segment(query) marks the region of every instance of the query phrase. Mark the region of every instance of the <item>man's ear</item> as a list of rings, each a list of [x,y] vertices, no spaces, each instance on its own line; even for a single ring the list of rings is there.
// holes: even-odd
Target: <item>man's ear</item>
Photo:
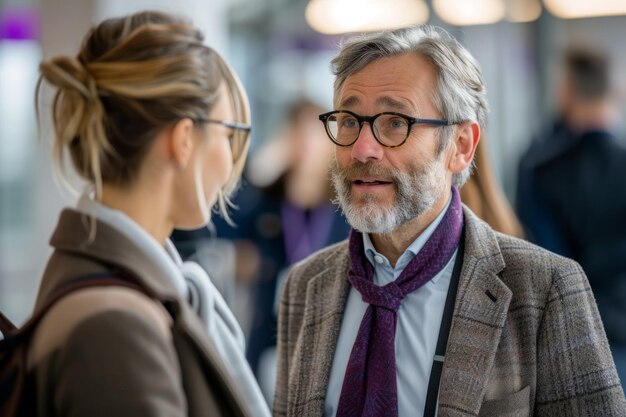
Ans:
[[[470,165],[473,159],[476,148],[480,138],[480,127],[477,122],[467,121],[458,125],[456,133],[455,131],[452,149],[452,154],[448,162],[448,169],[455,174],[460,173]]]
[[[184,118],[175,123],[171,129],[168,136],[170,155],[177,165],[182,168],[186,167],[192,156],[194,142],[193,139],[193,133],[194,125],[192,120],[188,118]]]

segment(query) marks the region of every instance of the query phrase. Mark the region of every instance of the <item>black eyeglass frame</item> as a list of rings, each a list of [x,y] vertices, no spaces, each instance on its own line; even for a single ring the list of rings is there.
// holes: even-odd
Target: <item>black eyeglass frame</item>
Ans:
[[[327,134],[331,141],[338,146],[346,147],[351,146],[357,141],[360,136],[364,123],[368,122],[373,135],[378,143],[385,147],[394,148],[401,146],[407,141],[411,133],[412,126],[415,124],[423,124],[439,126],[449,126],[458,124],[461,122],[453,122],[443,119],[415,118],[402,113],[394,112],[382,112],[372,116],[362,116],[347,110],[336,110],[318,115],[319,119],[324,125]],[[391,115],[401,117],[406,120],[408,125],[407,134],[403,141],[396,145],[387,145],[380,140],[373,127],[376,119],[384,115]],[[338,143],[331,133],[328,125],[328,121],[331,116],[340,113],[346,113],[352,115],[359,123],[359,131],[355,138],[351,143],[347,144]]]

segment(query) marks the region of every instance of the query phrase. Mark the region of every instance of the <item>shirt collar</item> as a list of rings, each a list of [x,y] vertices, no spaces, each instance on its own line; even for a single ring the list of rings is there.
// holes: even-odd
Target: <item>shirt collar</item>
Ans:
[[[434,220],[407,248],[398,260],[395,269],[404,269],[415,255],[419,253],[419,252],[428,240],[442,220],[450,205],[452,196],[451,194],[445,206]],[[385,264],[389,264],[387,258],[376,250],[368,233],[362,233],[365,254],[368,260],[372,265],[376,266],[374,257],[378,255],[385,259]]]

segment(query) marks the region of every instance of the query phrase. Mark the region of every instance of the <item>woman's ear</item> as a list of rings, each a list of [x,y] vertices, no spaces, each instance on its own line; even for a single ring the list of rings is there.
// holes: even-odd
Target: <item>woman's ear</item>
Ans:
[[[192,120],[188,118],[183,118],[174,124],[169,133],[169,147],[171,156],[178,166],[182,168],[186,167],[191,159],[194,145],[193,134],[194,124]]]
[[[480,136],[480,127],[477,122],[467,121],[459,125],[455,134],[452,148],[453,152],[448,163],[448,168],[452,173],[456,174],[461,172],[469,166],[472,162]]]

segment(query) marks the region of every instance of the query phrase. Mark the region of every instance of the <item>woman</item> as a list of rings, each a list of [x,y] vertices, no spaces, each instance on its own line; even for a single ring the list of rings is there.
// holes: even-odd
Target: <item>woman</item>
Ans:
[[[67,151],[78,173],[92,185],[91,191],[83,195],[75,209],[64,209],[50,243],[55,248],[42,279],[36,306],[41,307],[56,291],[83,276],[112,276],[134,282],[156,297],[122,286],[103,286],[80,290],[63,298],[46,315],[37,330],[29,354],[30,372],[35,385],[37,416],[265,416],[270,414],[244,358],[242,331],[207,276],[196,264],[183,264],[167,238],[174,228],[196,228],[208,224],[212,206],[217,202],[222,212],[240,175],[248,149],[249,111],[247,99],[235,74],[216,52],[202,44],[202,33],[185,21],[162,13],[146,12],[102,22],[89,32],[77,57],[57,57],[41,63],[41,78],[57,88],[53,104],[55,158],[60,165]],[[165,305],[154,299],[169,300]]]

